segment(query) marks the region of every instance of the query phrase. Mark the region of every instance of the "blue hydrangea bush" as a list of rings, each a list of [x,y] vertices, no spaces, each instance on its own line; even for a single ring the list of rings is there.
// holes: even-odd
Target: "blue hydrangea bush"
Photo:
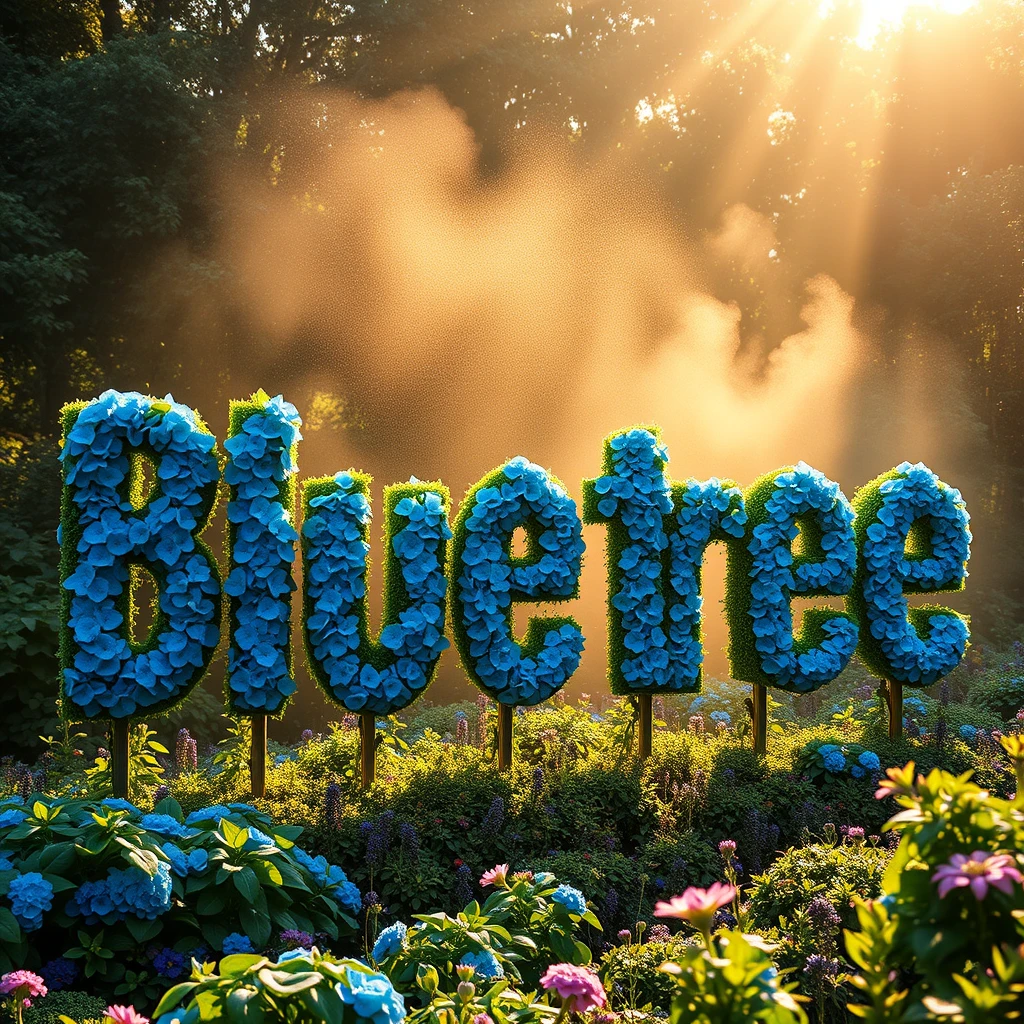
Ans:
[[[577,598],[583,550],[582,525],[575,503],[562,485],[541,467],[517,456],[470,488],[462,504],[454,528],[452,577],[455,583],[452,631],[466,672],[475,683],[500,704],[533,706],[553,696],[577,670],[585,639],[577,622],[569,616],[532,617],[522,645],[515,640],[511,612],[515,601],[561,601]],[[520,526],[527,532],[527,555],[518,558],[511,554],[512,533]]]
[[[234,714],[280,714],[296,688],[292,665],[291,622],[291,595],[297,587],[291,573],[298,534],[295,530],[297,454],[301,422],[296,408],[279,396],[271,398],[261,391],[245,402],[232,402],[229,411],[229,434],[224,446],[229,456],[223,475],[229,488],[227,542],[229,571],[223,587],[230,598],[229,641],[226,681],[227,706]]]
[[[216,501],[220,472],[214,437],[194,411],[167,398],[159,400],[133,392],[107,391],[94,401],[73,403],[63,410],[61,519],[58,534],[61,550],[60,573],[62,609],[58,653],[61,669],[61,692],[67,711],[81,718],[127,719],[143,709],[156,713],[182,701],[204,673],[220,640],[220,574],[213,555],[199,537],[210,519]],[[153,625],[144,638],[134,637],[135,595],[143,571],[149,571],[158,588]],[[154,482],[146,493],[145,465],[151,466]]]
[[[810,743],[797,755],[797,766],[803,774],[814,780],[826,778],[849,778],[870,783],[879,777],[882,767],[878,754],[857,742],[833,742],[816,740]]]
[[[333,940],[355,934],[362,895],[341,868],[296,846],[300,826],[275,826],[269,817],[242,803],[209,807],[184,815],[174,799],[163,799],[151,813],[142,813],[126,800],[62,800],[38,795],[27,801],[12,796],[0,803],[0,973],[15,967],[31,967],[60,989],[78,978],[90,979],[89,985],[111,993],[129,971],[169,982],[186,973],[190,958],[267,949],[282,932],[296,930]]]
[[[584,521],[608,524],[608,673],[613,693],[695,692],[701,686],[703,661],[701,562],[709,543],[742,538],[746,517],[742,493],[733,481],[707,480],[673,484],[667,475],[668,453],[657,427],[634,427],[605,438],[602,476],[584,482]]]
[[[377,642],[370,639],[366,606],[371,477],[361,473],[345,472],[305,482],[303,489],[304,636],[310,671],[327,696],[351,711],[388,715],[403,709],[420,696],[433,679],[440,655],[450,645],[444,634],[447,605],[447,551],[452,534],[448,524],[450,496],[443,484],[415,482],[388,486],[384,492],[385,534],[383,627]]]

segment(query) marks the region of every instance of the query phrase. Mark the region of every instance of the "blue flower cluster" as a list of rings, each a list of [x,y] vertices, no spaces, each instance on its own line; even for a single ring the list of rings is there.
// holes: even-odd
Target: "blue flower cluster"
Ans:
[[[150,813],[142,816],[140,823],[141,827],[149,831],[154,832],[162,836],[174,838],[190,838],[199,834],[199,830],[187,826],[179,822],[169,814]]]
[[[578,584],[583,550],[582,525],[573,499],[541,467],[520,456],[511,459],[474,492],[459,517],[465,526],[465,541],[458,555],[458,595],[462,626],[469,644],[462,654],[478,684],[500,703],[531,706],[542,702],[560,689],[578,667],[585,639],[577,627],[569,622],[548,630],[537,655],[525,658],[511,631],[512,602],[560,599],[572,596]],[[531,549],[539,553],[537,558],[512,559],[510,552],[511,535],[518,526],[526,526],[531,535]]]
[[[290,572],[298,535],[292,523],[293,509],[286,508],[282,498],[288,477],[298,472],[291,450],[301,438],[299,412],[280,395],[266,401],[261,410],[245,417],[240,430],[224,442],[229,459],[223,476],[232,489],[226,513],[234,529],[230,552],[230,571],[223,588],[232,597],[228,667],[229,698],[232,708],[243,713],[276,714],[297,687],[286,658],[290,633],[291,592],[297,588]]]
[[[881,767],[880,759],[875,752],[868,750],[861,750],[859,754],[856,753],[857,748],[842,748],[835,744],[824,744],[817,748],[817,753],[821,760],[823,766],[830,774],[838,774],[849,768],[850,775],[854,778],[859,779],[863,778],[870,773],[879,771]]]
[[[344,1003],[351,1006],[357,1019],[372,1024],[399,1024],[405,1018],[406,1012],[403,998],[384,974],[353,968],[345,971],[345,980],[337,983],[335,988]]]
[[[17,826],[27,819],[28,815],[27,813],[17,808],[10,808],[0,812],[0,828],[5,828]]]
[[[460,965],[472,967],[479,976],[485,979],[500,978],[504,976],[504,969],[492,951],[488,949],[482,949],[478,951],[470,951],[464,954],[460,961]]]
[[[566,884],[560,884],[552,894],[552,900],[562,905],[571,913],[581,916],[587,913],[587,905],[586,900],[582,892],[573,886]]]
[[[899,476],[877,485],[882,503],[862,542],[865,577],[862,590],[868,629],[884,664],[886,677],[905,684],[927,688],[953,669],[963,657],[970,633],[965,619],[952,611],[928,616],[929,637],[923,641],[909,618],[904,592],[933,591],[958,584],[964,579],[970,552],[969,516],[959,491],[942,483],[925,465],[904,462],[895,468]],[[926,519],[930,531],[929,554],[922,558],[907,558],[905,548],[910,529],[918,519]]]
[[[313,857],[300,847],[293,846],[291,851],[297,862],[311,874],[316,884],[330,893],[338,904],[352,914],[356,914],[362,909],[362,896],[357,886],[348,879],[343,869],[336,865],[330,865],[322,855]]]
[[[975,726],[968,724],[960,725],[959,732],[960,737],[967,743],[972,743],[977,739],[978,730]]]
[[[177,846],[170,842],[162,844],[161,849],[168,858],[172,872],[182,878],[203,873],[208,865],[208,852],[200,847],[190,851],[187,855]]]
[[[9,881],[7,896],[11,903],[11,909],[14,916],[26,933],[37,930],[43,925],[43,913],[51,909],[54,892],[52,884],[38,871],[17,874]]]
[[[793,470],[779,474],[774,481],[775,489],[763,506],[769,520],[754,527],[747,549],[752,557],[749,614],[761,668],[773,687],[807,693],[834,679],[847,665],[857,646],[858,626],[849,616],[837,614],[820,623],[826,639],[818,646],[798,655],[794,649],[793,625],[790,597],[795,594],[844,594],[851,588],[856,564],[856,545],[853,527],[854,511],[837,484],[801,461]],[[799,532],[798,517],[812,515],[819,530],[823,560],[794,559],[791,548]]]
[[[622,655],[620,664],[612,667],[630,688],[641,690],[674,689],[683,675],[677,675],[670,656],[669,639],[664,632],[665,600],[661,587],[662,554],[669,545],[662,518],[672,512],[671,484],[664,470],[669,453],[650,430],[637,428],[615,435],[608,442],[614,472],[595,479],[593,488],[599,497],[597,510],[606,519],[618,518],[629,540],[617,553],[616,574],[618,589],[611,599],[611,607],[618,612],[625,648],[635,656]],[[678,607],[685,618],[685,572],[681,562],[673,566],[682,590]],[[676,632],[677,641],[690,638],[693,623]],[[682,549],[688,540],[685,527],[677,545]]]
[[[700,591],[700,574],[704,553],[709,543],[716,538],[742,538],[747,519],[742,493],[738,487],[724,484],[715,477],[703,482],[689,480],[683,489],[680,506],[675,518],[677,526],[669,536],[669,581],[677,599],[670,599],[668,610],[668,652],[670,681],[668,688],[674,691],[693,691],[698,687],[704,652],[700,637],[700,629],[703,601]],[[652,621],[652,637],[656,642],[665,635],[659,620]],[[662,601],[661,595],[655,594],[649,599],[653,606],[648,613],[651,619]]]
[[[252,941],[247,935],[236,932],[232,932],[225,937],[222,943],[222,952],[226,955],[255,952]]]
[[[212,559],[194,540],[210,511],[213,495],[203,495],[220,477],[213,436],[201,430],[193,411],[167,397],[162,403],[140,394],[109,391],[82,409],[66,437],[62,453],[65,490],[76,509],[79,530],[76,568],[62,583],[72,595],[68,623],[75,652],[62,667],[64,696],[84,717],[130,718],[138,709],[164,705],[184,695],[199,676],[219,642],[219,582]],[[151,649],[134,654],[127,637],[126,604],[132,560],[151,564],[160,586],[159,607],[167,623]],[[159,491],[141,511],[134,511],[127,489],[132,450],[154,457]],[[61,542],[69,524],[63,523],[57,537]]]
[[[349,472],[335,475],[336,490],[310,499],[310,507],[316,510],[303,525],[306,591],[310,604],[306,625],[310,647],[334,697],[349,710],[386,715],[406,707],[428,684],[438,657],[449,645],[444,632],[447,582],[444,572],[445,546],[451,536],[441,496],[428,490],[419,497],[402,497],[393,512],[408,522],[389,539],[399,563],[408,599],[407,607],[381,630],[379,643],[394,658],[386,668],[376,669],[361,652],[360,623],[365,617],[365,579],[368,545],[364,539],[371,515],[370,503]]]
[[[85,882],[79,887],[65,909],[70,916],[82,916],[86,924],[95,924],[102,920],[107,923],[123,920],[130,915],[143,919],[153,920],[171,908],[172,886],[169,866],[161,861],[155,874],[151,876],[135,865],[126,869],[110,868],[105,879]]]
[[[375,962],[379,963],[401,950],[405,942],[408,929],[403,922],[399,921],[382,930],[375,941],[372,952],[372,957]]]

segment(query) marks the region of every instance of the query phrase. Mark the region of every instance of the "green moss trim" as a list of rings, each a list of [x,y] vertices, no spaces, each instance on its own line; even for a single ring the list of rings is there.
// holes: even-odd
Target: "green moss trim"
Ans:
[[[729,636],[727,649],[731,675],[737,680],[767,686],[775,686],[771,677],[762,670],[749,611],[751,602],[751,573],[754,561],[749,551],[749,543],[755,528],[771,520],[765,506],[776,488],[775,479],[781,474],[794,471],[794,467],[786,466],[758,478],[744,493],[747,521],[742,539],[731,538],[727,548],[726,590],[724,603]],[[824,622],[837,617],[859,622],[854,614],[823,606],[816,606],[805,610],[798,628],[794,629],[794,652],[797,657],[818,646],[827,638],[822,628]],[[801,533],[801,549],[793,557],[793,572],[802,564],[820,561],[824,554],[821,549],[822,531],[813,512],[795,517]],[[792,595],[800,599],[818,596],[837,596],[823,587]]]
[[[255,393],[247,400],[230,400],[229,406],[228,440],[242,432],[244,423],[253,415],[262,414],[271,397],[260,391]],[[278,499],[291,518],[292,525],[297,528],[298,484],[297,473],[291,473],[278,485]],[[236,717],[255,717],[251,709],[236,708],[234,694],[230,687],[230,672],[226,658],[223,688],[225,705],[229,715]],[[228,520],[225,535],[226,566],[230,573],[232,554],[238,525]],[[226,643],[229,649],[239,604],[236,597],[229,596],[229,630]],[[285,657],[289,674],[294,678],[294,647],[291,628],[289,628]],[[277,712],[267,717],[282,719],[294,694],[285,698]],[[290,452],[293,463],[298,466],[298,444],[291,446]],[[237,487],[228,484],[229,502],[237,499]],[[290,593],[288,600],[290,617],[293,601]]]
[[[480,679],[475,669],[475,661],[470,652],[471,641],[465,631],[458,582],[464,566],[462,559],[467,537],[467,521],[474,507],[477,492],[484,487],[500,487],[509,481],[504,472],[504,464],[488,473],[468,489],[460,505],[458,515],[452,527],[450,580],[449,626],[465,672],[475,685],[497,701],[498,695]],[[582,633],[582,628],[574,616],[539,616],[530,618],[524,638],[516,637],[513,611],[515,603],[539,603],[537,599],[512,589],[510,603],[506,616],[509,633],[520,646],[523,657],[533,658],[543,649],[546,633],[570,624]],[[532,564],[543,555],[537,540],[544,529],[532,514],[519,524],[527,534],[527,555],[520,557],[511,554],[512,536],[506,538],[503,548],[513,567]],[[559,603],[579,599],[580,581],[578,576],[573,591],[568,595],[543,598],[543,603]],[[553,483],[567,490],[558,478],[548,471],[548,477]],[[533,703],[542,703],[543,697]]]
[[[385,526],[384,534],[382,628],[398,619],[399,614],[411,605],[399,560],[390,541],[409,521],[396,513],[395,508],[405,497],[420,499],[427,493],[437,494],[441,498],[446,518],[450,519],[451,501],[449,489],[439,481],[390,484],[383,491]],[[357,653],[362,661],[381,671],[394,664],[395,654],[370,636],[365,593],[355,606],[358,622],[359,647]],[[304,585],[302,636],[308,666],[311,674],[329,700],[350,711],[333,693],[327,674],[312,648],[307,624],[312,611],[311,599]],[[314,498],[334,493],[338,486],[333,475],[308,479],[301,487],[303,523],[317,513],[310,503]],[[371,504],[371,475],[350,469],[355,485],[350,492],[363,494]],[[441,541],[437,555],[442,571],[449,580],[450,541]],[[300,532],[304,582],[308,577],[308,541]],[[414,693],[410,703],[424,694],[436,676],[439,659],[437,659],[423,688]],[[368,554],[364,578],[365,592],[369,593],[371,560]],[[361,528],[360,535],[365,543],[370,544],[370,522]],[[441,607],[447,618],[451,582]],[[409,704],[394,707],[396,712]]]
[[[894,468],[864,485],[856,491],[851,503],[856,514],[854,528],[857,544],[857,561],[853,587],[846,599],[847,611],[861,624],[857,653],[860,660],[872,673],[883,679],[888,679],[892,670],[879,642],[871,635],[864,596],[864,586],[868,573],[864,552],[868,528],[877,521],[877,516],[884,503],[880,485],[904,475]],[[922,516],[911,525],[905,546],[907,561],[921,561],[931,556],[931,516]],[[970,625],[970,617],[948,607],[936,604],[927,604],[908,608],[907,618],[920,639],[927,640],[930,632],[929,618],[937,614],[955,616]],[[903,593],[907,595],[963,592],[966,582],[966,562],[960,579],[942,587],[924,588],[910,581],[904,582]],[[940,486],[948,489],[948,485],[940,481]]]
[[[76,571],[78,560],[77,548],[82,535],[78,510],[65,479],[73,462],[70,458],[62,463],[61,522],[62,540],[59,563],[60,619],[58,635],[59,691],[59,710],[63,717],[71,721],[108,720],[110,715],[87,716],[67,698],[64,690],[63,669],[72,667],[79,649],[69,625],[72,595],[62,584]],[[135,654],[154,650],[167,621],[165,615],[159,608],[159,596],[166,579],[166,573],[146,560],[138,557],[129,559],[129,584],[115,602],[123,618],[120,633]],[[146,506],[161,495],[159,478],[154,471],[152,486],[146,494],[145,467],[147,463],[155,469],[161,458],[149,445],[142,445],[130,452],[130,466],[123,490],[123,497],[132,503],[137,518],[144,518]],[[201,538],[214,515],[218,501],[220,477],[201,490],[201,502],[196,512],[197,528],[193,533],[197,552],[204,556],[221,591],[223,584],[221,568],[212,550]],[[170,712],[182,705],[205,674],[220,645],[208,650],[201,665],[192,673],[182,693],[175,697],[140,709],[130,719],[147,719]],[[149,573],[156,584],[153,606],[153,622],[145,638],[138,642],[133,638],[138,610],[136,592],[143,579],[141,569]],[[77,401],[64,405],[60,415],[62,448],[82,411],[92,403]],[[214,624],[219,632],[222,616],[222,600],[215,600]],[[201,416],[193,409],[199,431],[213,435]],[[222,474],[224,459],[215,444],[213,450]]]

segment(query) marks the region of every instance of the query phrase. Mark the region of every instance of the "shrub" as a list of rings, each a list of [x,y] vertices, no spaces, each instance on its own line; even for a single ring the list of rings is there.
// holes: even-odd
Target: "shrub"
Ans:
[[[24,1024],[62,1024],[62,1017],[66,1016],[79,1023],[94,1020],[102,1020],[107,1005],[105,1001],[94,995],[82,991],[67,990],[63,991],[50,991],[48,995],[33,1001],[32,1006],[24,1010],[23,1017]]]
[[[889,823],[902,837],[883,879],[883,897],[875,902],[858,901],[859,932],[846,933],[847,950],[860,971],[853,982],[869,1003],[862,1016],[898,1006],[912,1019],[988,1020],[1009,1019],[1019,1010],[1024,964],[1020,948],[1024,934],[1024,855],[1024,736],[1003,737],[1004,750],[1014,764],[1019,794],[1013,801],[994,796],[970,780],[935,769],[925,775],[917,774],[913,761],[902,769],[891,769],[880,787],[880,796],[891,795],[901,810]]]
[[[245,804],[208,808],[185,817],[176,801],[166,799],[145,816],[125,801],[57,801],[38,796],[24,805],[18,797],[0,802],[0,894],[6,898],[0,909],[0,968],[38,966],[61,956],[73,960],[101,993],[114,996],[148,990],[158,995],[159,978],[172,979],[183,971],[188,955],[240,945],[262,950],[280,930],[297,929],[334,938],[355,934],[361,896],[339,868],[309,855],[294,844],[301,830],[294,826],[274,826],[270,818]]]
[[[784,921],[792,921],[797,911],[806,911],[814,897],[824,897],[834,907],[847,924],[852,923],[854,916],[851,905],[854,896],[872,898],[881,892],[881,880],[891,853],[885,848],[861,841],[825,841],[799,848],[791,848],[779,856],[764,873],[754,877],[748,892],[752,924],[758,931],[784,927]]]
[[[359,961],[337,959],[314,948],[282,954],[276,963],[256,954],[234,954],[221,959],[218,972],[194,969],[191,979],[168,990],[154,1012],[190,1024],[201,1021],[256,1020],[267,1022],[291,1022],[298,1019],[330,1022],[334,1024],[398,1024],[405,1016],[404,1001],[386,978]]]
[[[625,943],[611,948],[602,958],[599,972],[609,997],[611,1009],[617,1011],[647,1011],[653,1009],[667,1011],[676,988],[673,978],[660,969],[662,964],[676,956],[676,947],[687,944],[681,937],[669,942]]]

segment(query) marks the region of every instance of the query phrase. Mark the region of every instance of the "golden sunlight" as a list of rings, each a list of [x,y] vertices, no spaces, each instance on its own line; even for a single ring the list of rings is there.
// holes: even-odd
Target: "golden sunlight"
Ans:
[[[976,4],[978,0],[861,0],[861,18],[855,42],[866,49],[874,46],[883,30],[895,31],[901,28],[906,18],[916,10],[939,11],[948,14],[956,15],[964,13]],[[834,0],[824,0],[819,9],[822,16],[827,17],[835,8]]]

